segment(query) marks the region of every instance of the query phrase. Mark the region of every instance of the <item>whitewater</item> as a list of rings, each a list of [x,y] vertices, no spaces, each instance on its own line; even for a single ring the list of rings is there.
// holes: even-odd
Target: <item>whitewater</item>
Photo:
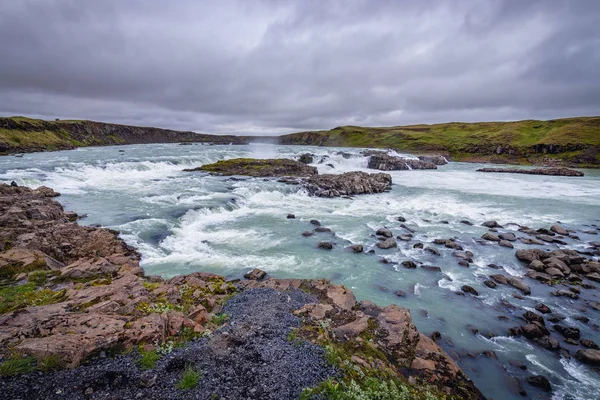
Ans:
[[[524,277],[533,294],[522,298],[514,297],[516,290],[503,284],[492,290],[482,283],[489,274],[500,273],[522,277],[528,269],[513,256],[516,249],[533,248],[515,241],[515,249],[480,244],[477,239],[488,230],[480,223],[493,219],[519,235],[516,224],[539,228],[559,222],[565,227],[576,230],[582,241],[569,241],[568,248],[584,250],[587,242],[600,240],[593,232],[600,223],[600,171],[586,170],[583,178],[479,173],[474,171],[485,164],[450,163],[435,170],[392,171],[393,187],[389,193],[332,199],[310,197],[297,186],[286,185],[273,179],[211,176],[203,173],[182,171],[224,159],[243,157],[266,158],[297,158],[304,153],[311,153],[319,173],[370,172],[361,149],[267,145],[227,146],[157,144],[82,148],[75,150],[0,157],[0,182],[36,187],[44,184],[63,194],[57,199],[68,209],[87,215],[80,224],[105,226],[121,231],[121,237],[140,251],[146,274],[169,277],[199,271],[213,272],[235,279],[254,267],[280,278],[326,278],[351,288],[359,299],[367,299],[382,305],[394,303],[410,309],[417,328],[426,335],[438,330],[442,335],[441,346],[452,356],[486,396],[497,399],[520,399],[517,380],[527,390],[529,398],[544,398],[542,394],[523,380],[528,376],[541,373],[553,383],[553,399],[600,399],[600,377],[597,371],[571,358],[542,349],[523,338],[506,336],[509,328],[523,324],[519,317],[538,302],[546,303],[553,311],[566,317],[564,324],[580,328],[582,337],[600,343],[600,333],[593,327],[599,320],[597,311],[584,309],[583,302],[548,295],[554,289]],[[440,257],[412,247],[416,242],[429,243],[438,238],[455,238],[475,255],[469,268],[460,267],[451,250],[437,246]],[[397,250],[379,250],[374,232],[385,225],[396,235],[409,233],[397,219],[406,218],[405,226],[414,231],[411,241],[399,241]],[[441,272],[404,268],[400,263],[408,259],[441,267]],[[305,237],[300,233],[312,229],[312,218],[333,231]],[[480,294],[479,298],[454,294],[463,285],[472,285]],[[364,244],[366,253],[356,255],[344,249],[352,244]],[[325,240],[337,243],[332,251],[318,250],[315,244]],[[504,272],[487,267],[491,263],[503,266]],[[576,347],[561,342],[573,355]],[[481,353],[488,350],[495,352],[495,359]],[[589,324],[575,318],[583,315],[589,318]],[[507,308],[502,302],[511,302],[517,309]],[[528,369],[522,370],[514,361],[522,363]],[[405,297],[396,296],[397,291],[405,292]]]

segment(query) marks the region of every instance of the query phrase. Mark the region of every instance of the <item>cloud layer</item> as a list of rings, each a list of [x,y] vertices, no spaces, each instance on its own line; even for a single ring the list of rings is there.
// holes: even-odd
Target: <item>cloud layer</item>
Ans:
[[[94,0],[7,0],[0,3],[0,114],[86,119],[217,133],[250,134],[277,134],[310,129],[326,129],[341,125],[396,125],[414,123],[542,118],[600,114],[600,3],[595,0],[561,1],[544,0],[518,1],[507,0],[371,1],[296,1]]]

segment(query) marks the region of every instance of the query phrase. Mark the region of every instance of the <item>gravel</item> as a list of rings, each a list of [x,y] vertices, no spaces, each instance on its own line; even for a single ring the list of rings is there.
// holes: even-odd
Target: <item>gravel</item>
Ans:
[[[272,289],[252,289],[232,297],[222,311],[230,316],[229,322],[210,337],[191,342],[182,348],[176,349],[158,361],[155,368],[150,371],[141,370],[137,364],[138,354],[120,355],[113,358],[98,358],[76,369],[43,374],[34,373],[12,378],[0,378],[0,398],[5,399],[244,399],[296,399],[304,388],[313,386],[335,375],[335,370],[324,361],[322,348],[309,343],[293,343],[288,340],[288,335],[292,329],[300,325],[300,320],[290,312],[317,299],[301,291],[278,292]],[[196,388],[185,390],[176,389],[176,384],[180,380],[186,365],[191,365],[203,373]]]

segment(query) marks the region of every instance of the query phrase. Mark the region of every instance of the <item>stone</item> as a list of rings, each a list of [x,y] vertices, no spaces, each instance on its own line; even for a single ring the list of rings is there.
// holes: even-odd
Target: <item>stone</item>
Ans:
[[[526,379],[529,384],[542,390],[546,392],[551,392],[552,388],[550,383],[547,378],[541,375],[533,375],[535,376],[531,376]]]
[[[534,270],[538,272],[543,272],[547,267],[542,261],[538,260],[534,260],[530,262],[529,267],[529,268]]]
[[[260,280],[264,278],[267,274],[266,272],[260,269],[256,268],[249,272],[244,275],[245,280],[246,279],[253,280]]]
[[[312,219],[311,221],[310,219],[310,224],[317,226],[321,226],[321,225],[320,221],[316,220],[317,219]]]
[[[588,339],[581,339],[579,343],[584,347],[593,349],[598,350],[600,349],[598,345],[593,341]]]
[[[542,337],[533,339],[534,342],[544,348],[548,350],[554,351],[558,351],[560,349],[560,345],[558,341],[558,340],[547,335]]]
[[[467,220],[461,220],[460,223],[466,225],[472,226],[473,224],[473,223]]]
[[[402,290],[398,290],[394,292],[395,295],[399,297],[406,297],[406,292]]]
[[[518,259],[522,261],[527,261],[525,262],[530,263],[535,260],[541,260],[545,259],[549,257],[548,253],[542,250],[536,249],[531,249],[529,250],[518,250],[515,254]]]
[[[584,173],[579,171],[567,168],[561,167],[550,167],[546,168],[527,169],[505,168],[483,168],[475,170],[478,172],[508,173],[522,174],[539,175],[567,176],[578,177],[584,176]]]
[[[304,164],[310,164],[314,162],[314,159],[312,154],[308,153],[304,153],[299,157],[298,161]]]
[[[439,256],[440,256],[440,252],[436,249],[431,247],[426,247],[424,250],[434,255]]]
[[[441,272],[441,268],[437,266],[425,265],[421,265],[421,269],[422,268],[428,271],[437,272]]]
[[[391,175],[383,173],[370,174],[359,171],[354,171],[341,174],[327,174],[311,176],[302,181],[305,188],[310,195],[320,197],[334,197],[381,193],[391,190],[392,180]]]
[[[549,335],[548,330],[542,326],[534,323],[532,323],[521,326],[522,335],[529,339],[534,339]]]
[[[403,261],[402,264],[405,268],[410,269],[415,269],[417,266],[415,262],[410,260],[405,260],[407,261]]]
[[[310,231],[306,231],[302,233],[302,236],[307,237],[313,236],[314,234],[314,232]]]
[[[551,309],[546,305],[542,303],[538,303],[537,305],[536,303],[535,309],[539,312],[543,314],[546,314],[551,313]]]
[[[500,238],[497,236],[489,232],[487,232],[481,236],[482,239],[490,241],[500,242]]]
[[[505,240],[501,240],[498,245],[509,248],[514,248],[513,244],[509,241]]]
[[[304,177],[318,174],[317,168],[309,166],[301,162],[288,159],[260,159],[238,158],[218,161],[212,164],[208,164],[192,169],[183,169],[187,172],[202,171],[219,175],[232,176],[239,175],[257,177]]]
[[[545,323],[543,317],[531,311],[526,311],[523,316],[524,319],[529,322],[535,322],[541,325],[545,325]]]
[[[393,236],[392,231],[386,228],[380,228],[376,231],[376,235],[381,236],[388,238],[394,237]]]
[[[556,224],[551,226],[550,230],[560,235],[562,235],[567,236],[569,233],[566,229],[559,225]]]
[[[367,153],[370,156],[368,164],[368,168],[386,171],[399,170],[422,169],[437,169],[437,167],[434,163],[417,159],[411,159],[392,156],[382,151],[371,151]]]
[[[377,247],[378,247],[381,249],[388,249],[397,247],[397,243],[393,238],[389,238],[377,243]]]
[[[502,233],[498,235],[499,238],[503,240],[510,241],[516,241],[517,239],[515,234],[510,232],[506,233]]]
[[[320,242],[317,244],[317,248],[327,250],[332,250],[333,248],[333,244],[330,242]]]
[[[320,226],[316,228],[315,227],[314,232],[320,233],[331,232],[332,232],[330,228],[328,228]]]
[[[479,293],[472,287],[468,285],[463,285],[461,288],[462,291],[466,293],[471,294],[475,296],[479,296]]]
[[[294,219],[297,217],[293,214],[288,214],[286,218],[289,219]]]
[[[482,283],[485,283],[483,284],[490,288],[496,288],[497,286],[497,284],[493,281],[489,280],[486,280]]]
[[[555,326],[554,324],[554,329],[564,337],[567,338],[578,340],[580,339],[580,331],[578,328],[572,327],[567,327],[560,325],[556,324]]]
[[[578,350],[574,357],[581,362],[585,364],[596,366],[600,366],[600,350],[592,349],[585,349],[583,350]]]
[[[490,228],[499,228],[503,227],[496,222],[498,221],[492,220],[488,221],[484,221],[486,222],[482,223],[482,226]]]
[[[596,272],[591,273],[587,274],[586,273],[586,278],[592,280],[596,282],[600,282],[600,274]]]
[[[362,253],[363,251],[363,245],[359,244],[355,244],[355,245],[350,246],[350,250],[354,253]]]

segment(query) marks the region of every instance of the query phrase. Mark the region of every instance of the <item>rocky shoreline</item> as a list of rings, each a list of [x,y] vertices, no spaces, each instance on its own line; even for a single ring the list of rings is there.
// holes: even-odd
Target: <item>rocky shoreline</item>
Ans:
[[[228,280],[218,275],[199,272],[166,280],[156,276],[146,276],[139,264],[139,254],[119,239],[116,231],[77,225],[77,214],[66,212],[53,198],[59,194],[44,186],[37,190],[0,184],[0,267],[2,308],[0,318],[0,390],[12,398],[27,398],[37,393],[39,398],[211,398],[295,398],[303,393],[311,398],[324,397],[333,386],[350,390],[396,390],[414,397],[480,399],[485,398],[454,362],[433,340],[417,331],[408,310],[395,305],[380,307],[368,301],[357,302],[350,290],[325,280],[265,279],[262,271],[252,271],[243,279]]]

